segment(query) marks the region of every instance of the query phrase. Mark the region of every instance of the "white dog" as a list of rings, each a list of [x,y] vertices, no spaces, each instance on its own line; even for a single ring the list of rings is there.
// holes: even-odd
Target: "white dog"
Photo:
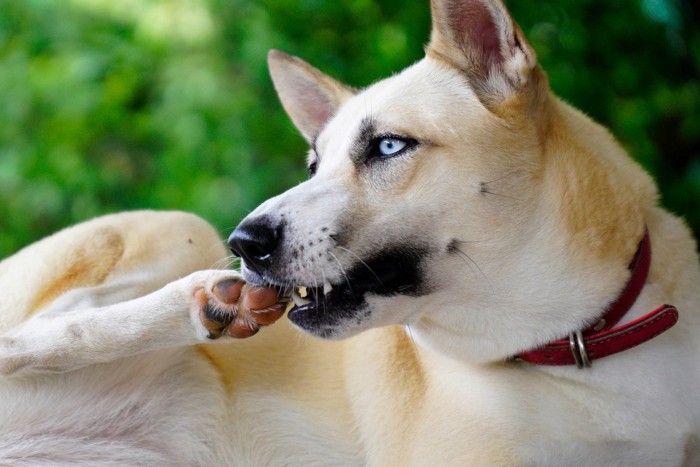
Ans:
[[[605,130],[552,95],[532,49],[499,0],[433,0],[433,29],[425,58],[399,74],[359,92],[280,52],[270,53],[270,70],[284,107],[310,144],[308,181],[264,203],[240,224],[228,244],[244,261],[242,272],[205,270],[227,257],[213,230],[200,219],[181,213],[130,213],[93,220],[45,239],[1,263],[0,411],[0,463],[16,465],[259,465],[700,466],[700,320],[700,270],[694,241],[683,222],[659,208],[654,184]],[[287,318],[252,338],[240,340],[281,317],[288,294],[295,300]]]

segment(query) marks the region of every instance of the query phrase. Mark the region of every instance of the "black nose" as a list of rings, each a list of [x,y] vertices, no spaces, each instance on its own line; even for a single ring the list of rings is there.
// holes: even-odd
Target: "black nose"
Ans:
[[[270,265],[273,254],[277,248],[280,241],[282,226],[276,223],[269,216],[261,216],[261,217],[244,220],[232,233],[228,240],[228,244],[233,254],[242,258],[249,267],[258,272]]]

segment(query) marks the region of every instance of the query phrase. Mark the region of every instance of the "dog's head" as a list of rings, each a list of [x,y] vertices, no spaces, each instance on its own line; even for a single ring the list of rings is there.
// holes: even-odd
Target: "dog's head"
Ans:
[[[321,337],[343,338],[377,325],[409,324],[416,339],[442,351],[481,360],[504,357],[577,328],[610,301],[626,278],[626,267],[644,227],[640,212],[653,196],[653,189],[606,132],[550,95],[546,77],[538,65],[534,51],[499,0],[433,0],[433,30],[425,58],[397,75],[356,92],[300,60],[274,51],[269,56],[270,71],[283,105],[311,147],[308,156],[309,180],[262,204],[241,223],[230,239],[231,248],[243,258],[243,272],[249,281],[293,288],[303,286],[307,293],[288,316],[300,329]],[[644,180],[633,187],[625,170]]]

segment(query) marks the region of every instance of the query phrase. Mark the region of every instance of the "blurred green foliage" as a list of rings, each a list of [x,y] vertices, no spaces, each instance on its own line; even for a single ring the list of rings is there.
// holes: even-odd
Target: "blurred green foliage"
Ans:
[[[421,57],[430,30],[428,0],[259,0],[0,0],[0,258],[66,225],[107,212],[139,208],[182,209],[196,212],[214,223],[224,236],[256,204],[304,179],[303,158],[306,148],[276,100],[266,69],[266,51],[274,47],[302,57],[349,84],[360,87],[400,70]],[[700,11],[688,0],[510,0],[509,7],[532,42],[556,92],[610,128],[636,158],[658,178],[666,207],[686,216],[696,233],[700,232]]]

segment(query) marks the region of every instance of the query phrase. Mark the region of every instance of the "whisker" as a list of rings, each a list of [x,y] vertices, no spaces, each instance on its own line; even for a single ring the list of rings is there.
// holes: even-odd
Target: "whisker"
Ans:
[[[472,273],[476,275],[477,273],[473,266],[471,261],[468,260],[468,257],[464,257],[467,256],[460,250],[456,248],[454,248],[454,250],[460,257],[463,261],[469,268]]]
[[[383,284],[380,278],[365,261],[356,254],[350,250],[344,247],[337,245],[336,246],[336,247],[347,252],[356,258],[363,266],[367,268],[367,269],[377,280],[379,284],[383,286]]]
[[[219,259],[212,264],[208,269],[228,269],[228,264],[232,256],[227,256]],[[217,241],[209,246],[208,253],[210,253],[221,245],[221,241]],[[221,265],[223,264],[227,265],[222,268]]]
[[[241,258],[232,255],[228,258],[230,262],[229,266],[231,269],[240,270],[242,266],[242,262]]]
[[[496,179],[490,181],[482,182],[482,185],[486,185],[500,181],[513,175],[517,173],[517,171],[512,171]]]
[[[330,251],[328,251],[328,254],[335,260],[338,265],[340,269],[341,274],[342,274],[346,282],[351,293],[352,293],[352,287],[351,285],[347,274],[341,263],[335,255]]]
[[[227,238],[228,237],[227,233],[230,234],[234,229],[235,231],[236,226],[233,226],[229,227],[225,227],[218,230],[218,234],[223,238]]]
[[[481,189],[481,193],[507,198],[518,202],[522,202],[523,201],[519,199],[508,195],[491,191],[484,186],[482,185]]]
[[[322,284],[323,289],[325,289],[326,278],[324,268],[321,266],[319,266],[323,282],[323,286]],[[324,315],[326,313],[326,309],[325,304],[326,304],[325,295],[325,291],[318,295],[323,297],[322,308],[323,306],[323,311]]]
[[[493,291],[493,287],[489,279],[477,263],[467,254],[457,246],[453,246],[453,251],[457,252],[459,255],[470,268],[474,272],[472,265],[478,270],[482,277],[486,280],[490,287]]]
[[[232,265],[232,263],[235,258],[232,256],[227,256],[227,257],[219,259],[210,266],[210,269],[230,269]]]
[[[480,184],[480,193],[503,197],[506,198],[511,199],[515,201],[522,202],[520,199],[501,193],[496,192],[490,189],[487,185],[498,182],[507,178],[513,175],[517,174],[517,171],[511,171],[500,177],[490,181],[482,181]]]

